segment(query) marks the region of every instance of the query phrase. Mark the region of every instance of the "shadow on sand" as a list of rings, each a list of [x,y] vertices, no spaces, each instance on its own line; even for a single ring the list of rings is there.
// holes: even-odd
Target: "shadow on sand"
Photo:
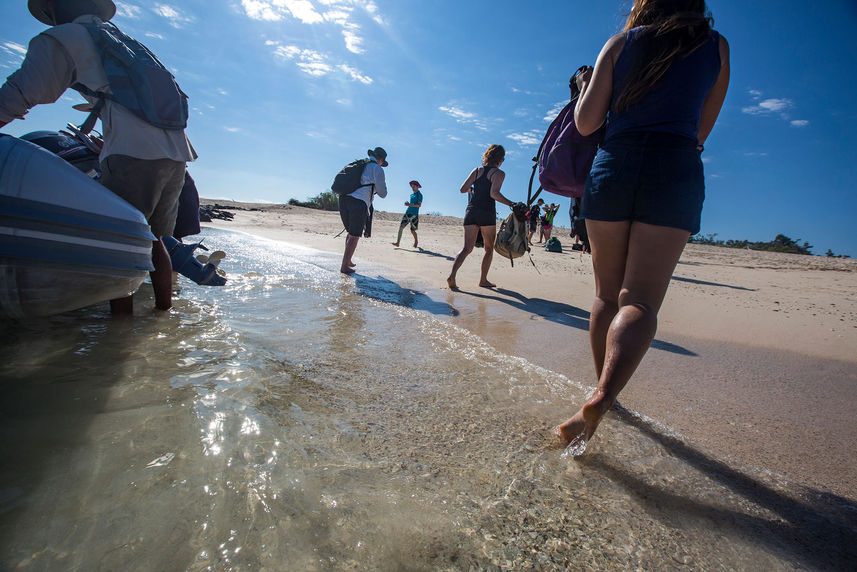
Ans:
[[[754,292],[758,290],[739,286],[712,282],[676,276],[672,276],[672,280],[689,283],[701,285],[714,286],[728,288],[738,290],[749,291]]]
[[[433,300],[423,292],[402,287],[398,284],[381,276],[373,278],[355,273],[353,276],[358,293],[364,296],[406,307],[429,312],[438,315],[458,316],[459,312],[449,304]]]
[[[501,288],[496,288],[492,290],[501,296],[459,290],[457,292],[478,298],[493,300],[504,303],[522,311],[541,317],[552,322],[582,330],[588,331],[589,327],[590,312],[565,303],[537,298],[529,298],[517,292]],[[695,357],[699,354],[681,346],[661,340],[656,339],[651,344],[652,348],[680,355]]]
[[[446,255],[419,247],[415,248],[395,247],[403,251],[426,255],[434,257],[442,258],[449,261],[454,261],[455,257],[450,256]]]
[[[799,568],[826,570],[854,571],[857,560],[857,503],[830,492],[804,487],[792,494],[780,491],[709,456],[677,438],[662,433],[651,423],[618,405],[614,409],[619,418],[658,443],[672,455],[696,468],[708,477],[752,505],[747,512],[708,502],[676,488],[644,481],[633,468],[612,461],[604,456],[581,457],[580,462],[620,484],[654,515],[672,525],[687,518],[726,523],[736,536],[767,545],[773,551],[795,559]],[[750,512],[755,507],[755,515]]]

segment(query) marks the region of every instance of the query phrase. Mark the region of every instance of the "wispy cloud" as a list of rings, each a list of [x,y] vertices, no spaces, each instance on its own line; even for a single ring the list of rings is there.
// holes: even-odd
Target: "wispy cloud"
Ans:
[[[471,125],[483,131],[488,131],[484,121],[479,118],[476,114],[465,110],[455,105],[450,104],[450,105],[437,107],[438,109],[454,119],[459,123]]]
[[[559,114],[562,110],[568,103],[568,101],[560,101],[562,102],[555,103],[553,107],[547,111],[545,116],[543,119],[547,122],[552,122]]]
[[[0,54],[3,54],[9,61],[15,65],[20,64],[23,60],[27,50],[26,46],[13,42],[9,41],[7,42],[0,43]]]
[[[231,133],[236,133],[241,131],[241,127],[236,127],[224,126],[223,129],[228,132]]]
[[[142,11],[141,7],[123,2],[115,2],[116,8],[117,10],[116,15],[125,18],[132,19],[136,19],[140,18]]]
[[[296,66],[303,72],[311,76],[320,77],[339,71],[352,80],[367,85],[373,83],[373,79],[352,66],[345,64],[339,64],[331,63],[329,56],[315,50],[303,49],[293,45],[284,45],[274,41],[267,41],[266,44],[272,47],[275,57],[282,60],[294,61]]]
[[[531,145],[538,145],[542,142],[543,134],[541,131],[533,130],[521,133],[513,133],[506,136],[517,143],[524,146]]]
[[[796,106],[793,100],[786,98],[763,98],[764,94],[758,90],[753,89],[747,91],[755,103],[752,105],[743,107],[742,112],[749,115],[768,116],[776,116],[796,127],[804,127],[809,125],[810,121],[802,119],[791,119],[791,112]]]
[[[241,0],[241,6],[246,16],[252,19],[264,21],[279,21],[289,19],[295,20],[303,24],[313,25],[330,24],[340,27],[346,49],[355,54],[364,54],[364,38],[362,28],[354,19],[355,8],[361,8],[377,25],[387,26],[375,2],[370,1],[350,0],[315,0],[315,4],[309,0]]]
[[[151,32],[146,32],[145,35],[147,37],[162,40],[165,38],[162,34]]]
[[[153,8],[154,12],[170,21],[170,25],[176,28],[181,28],[186,25],[193,22],[194,18],[183,14],[175,8],[166,4],[155,4]]]

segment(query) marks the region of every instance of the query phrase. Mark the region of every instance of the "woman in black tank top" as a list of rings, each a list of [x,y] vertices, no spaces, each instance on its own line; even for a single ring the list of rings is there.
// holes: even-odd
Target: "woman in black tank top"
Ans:
[[[493,250],[496,233],[496,200],[511,207],[513,203],[499,192],[505,177],[504,172],[499,169],[505,158],[505,149],[499,145],[491,145],[483,155],[483,166],[473,170],[465,181],[460,190],[463,193],[470,193],[469,200],[464,219],[464,247],[457,255],[447,281],[450,289],[457,289],[456,275],[460,267],[475,245],[478,233],[481,231],[484,243],[484,253],[481,270],[480,286],[489,288],[495,286],[486,278],[493,256]]]

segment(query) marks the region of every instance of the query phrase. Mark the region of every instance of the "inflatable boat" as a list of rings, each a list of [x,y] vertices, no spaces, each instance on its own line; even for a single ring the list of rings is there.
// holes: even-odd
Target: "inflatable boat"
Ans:
[[[151,252],[154,237],[143,214],[128,203],[58,156],[28,141],[0,134],[0,317],[22,317],[51,315],[126,296],[134,292],[152,269]]]

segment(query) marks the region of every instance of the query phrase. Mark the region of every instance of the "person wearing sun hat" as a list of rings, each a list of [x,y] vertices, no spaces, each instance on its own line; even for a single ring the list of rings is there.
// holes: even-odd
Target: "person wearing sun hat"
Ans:
[[[375,194],[382,198],[387,197],[387,190],[384,172],[382,168],[388,166],[387,153],[382,147],[376,147],[367,151],[368,158],[361,176],[360,185],[354,192],[339,196],[339,207],[341,219],[347,232],[345,247],[340,271],[345,274],[352,274],[356,265],[352,259],[360,237],[364,235],[364,230],[368,238],[373,210],[372,203]]]
[[[418,181],[413,180],[409,182],[412,192],[409,200],[404,203],[407,209],[401,220],[396,242],[392,243],[395,247],[399,246],[404,228],[409,224],[411,232],[414,238],[414,248],[418,248],[418,237],[417,233],[419,221],[419,209],[423,200],[423,196],[420,190],[421,186]]]
[[[97,28],[113,26],[105,23],[115,16],[116,6],[112,0],[28,0],[29,12],[39,21],[51,27],[32,39],[20,68],[10,75],[0,89],[0,128],[16,119],[23,119],[29,109],[38,104],[55,103],[69,87],[85,92],[113,94],[98,48],[86,26]],[[99,182],[142,212],[156,237],[171,235],[175,224],[179,196],[184,182],[186,162],[195,160],[197,155],[183,128],[162,129],[137,116],[129,109],[111,99],[82,95],[92,107],[104,101],[99,113],[104,144],[100,156],[102,176]],[[169,256],[161,240],[153,241],[152,260],[155,270],[151,273],[156,308],[167,311],[172,305],[172,274]],[[133,314],[133,297],[110,301],[113,314]]]

